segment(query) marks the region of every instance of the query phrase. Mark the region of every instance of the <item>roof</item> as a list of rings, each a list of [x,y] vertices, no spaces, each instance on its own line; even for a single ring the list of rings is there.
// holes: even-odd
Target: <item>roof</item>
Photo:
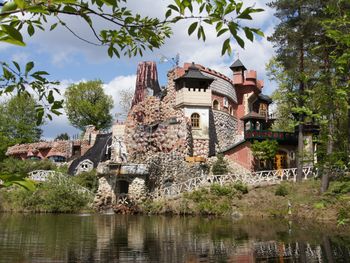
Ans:
[[[220,153],[224,153],[235,148],[240,145],[244,143],[245,142],[247,141],[244,139],[241,140],[235,143],[230,146],[226,147],[226,148],[221,150]]]
[[[241,120],[254,119],[260,119],[265,120],[266,118],[266,117],[257,113],[257,112],[252,111],[250,112],[241,118]]]
[[[234,70],[235,69],[239,69],[246,70],[246,68],[243,64],[238,58],[230,67],[230,69]]]
[[[264,101],[268,103],[268,104],[272,103],[272,101],[271,97],[267,96],[269,95],[265,95],[261,93],[258,95],[258,97],[259,99]]]
[[[201,72],[195,65],[193,61],[192,64],[186,71],[185,74],[180,77],[176,79],[175,80],[175,81],[187,79],[201,80],[206,81],[210,83],[214,81],[214,78],[206,76],[203,74]]]

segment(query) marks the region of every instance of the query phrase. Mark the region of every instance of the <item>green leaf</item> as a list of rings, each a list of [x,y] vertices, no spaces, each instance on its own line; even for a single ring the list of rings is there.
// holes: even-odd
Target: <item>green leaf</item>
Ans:
[[[27,74],[31,71],[34,66],[34,62],[30,61],[32,62],[28,62],[26,65],[25,70],[25,75],[29,75]]]
[[[246,36],[249,40],[253,42],[254,38],[254,36],[252,32],[249,28],[245,27],[244,30]]]
[[[30,37],[31,36],[34,34],[35,30],[32,24],[29,24],[27,28],[27,31]]]
[[[229,30],[228,28],[223,28],[225,29],[220,29],[222,30],[218,31],[217,36],[218,38],[220,36]]]
[[[14,40],[19,43],[23,43],[23,45],[25,45],[23,41],[23,38],[20,32],[15,28],[9,25],[1,25],[2,28],[8,35],[10,37]]]
[[[242,37],[241,39],[238,35],[235,35],[234,37],[240,46],[240,47],[244,48],[245,44],[243,40],[242,41]]]
[[[2,7],[1,12],[1,13],[14,11],[15,10],[17,9],[17,4],[14,2],[8,2]]]
[[[230,46],[230,38],[227,38],[224,42],[222,48],[221,56],[222,55],[224,55],[229,48]]]
[[[170,9],[168,9],[165,15],[165,17],[166,19],[170,17],[172,13],[172,10]]]
[[[50,30],[50,31],[54,30],[57,26],[58,23],[55,23],[51,25]]]
[[[188,29],[188,35],[191,35],[195,30],[197,28],[198,22],[195,22],[191,24]]]
[[[20,72],[20,68],[19,64],[15,61],[12,61],[12,62],[15,66],[18,71],[19,72]]]
[[[177,6],[171,4],[167,6],[169,7],[167,8],[173,9],[175,11],[179,12],[179,10]]]
[[[25,5],[25,1],[23,0],[14,0],[14,1],[16,4],[20,9],[24,9]]]

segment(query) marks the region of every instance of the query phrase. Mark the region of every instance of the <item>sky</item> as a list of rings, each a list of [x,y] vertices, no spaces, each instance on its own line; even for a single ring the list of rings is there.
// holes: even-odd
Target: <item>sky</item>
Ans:
[[[237,43],[232,42],[233,51],[231,56],[221,56],[221,49],[224,38],[216,38],[216,33],[211,29],[206,30],[207,39],[205,42],[197,40],[196,36],[187,36],[188,23],[180,22],[173,27],[173,34],[160,49],[145,53],[143,57],[127,58],[129,57],[110,58],[105,47],[90,45],[78,39],[66,29],[59,27],[52,31],[47,30],[42,33],[39,29],[31,38],[23,32],[26,47],[18,47],[0,43],[0,56],[2,61],[16,61],[23,65],[27,62],[34,61],[36,70],[44,70],[50,73],[49,79],[61,81],[59,87],[62,95],[65,89],[71,84],[83,81],[99,79],[103,81],[105,92],[113,97],[114,103],[113,116],[122,111],[119,105],[119,90],[125,89],[134,90],[136,78],[137,63],[141,61],[153,61],[157,62],[160,85],[166,85],[166,74],[173,66],[171,62],[160,63],[162,56],[173,58],[178,53],[180,57],[180,66],[185,62],[194,62],[218,71],[230,77],[232,73],[229,67],[238,57],[248,69],[257,70],[259,79],[264,80],[265,86],[262,93],[269,95],[276,89],[276,84],[268,80],[265,69],[265,65],[274,54],[273,46],[266,37],[272,34],[275,26],[278,21],[273,15],[274,11],[265,4],[271,0],[244,0],[244,6],[254,5],[263,8],[264,12],[253,14],[253,20],[246,24],[251,27],[258,27],[265,33],[265,38],[259,37],[252,42],[244,38],[245,42],[245,49],[240,48]],[[167,5],[173,0],[129,0],[128,5],[130,9],[143,15],[163,18]],[[42,126],[44,139],[54,139],[58,134],[66,132],[71,136],[79,134],[81,132],[70,125],[65,114],[55,117]],[[84,38],[93,40],[91,32],[84,21],[75,17],[63,17],[68,26]],[[101,28],[105,26],[102,21],[96,21],[97,27]],[[53,21],[49,20],[45,27],[49,28]],[[157,1],[157,8],[149,8],[154,6]]]

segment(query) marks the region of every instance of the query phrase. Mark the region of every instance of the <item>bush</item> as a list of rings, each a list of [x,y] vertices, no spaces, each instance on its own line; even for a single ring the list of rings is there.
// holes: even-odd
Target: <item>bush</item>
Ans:
[[[18,211],[45,212],[60,213],[76,212],[80,210],[88,208],[89,203],[91,203],[93,198],[91,193],[82,191],[76,183],[70,178],[64,178],[54,177],[40,184],[34,192],[27,191],[22,188],[14,187],[14,188],[1,191],[1,195],[3,203],[3,209],[7,210]]]
[[[217,157],[217,161],[215,162],[214,163],[212,167],[212,171],[214,175],[218,175],[227,174],[228,172],[228,165],[226,161],[225,159],[224,161],[224,156],[222,154],[218,154]]]
[[[210,192],[215,195],[218,196],[225,196],[232,197],[234,196],[236,192],[234,188],[231,186],[221,186],[218,184],[212,184],[210,187]]]
[[[248,192],[248,186],[245,184],[239,181],[240,182],[237,182],[233,185],[234,189],[238,190],[239,191],[243,194],[247,194]]]
[[[83,172],[73,177],[73,179],[75,182],[83,187],[84,187],[95,193],[97,192],[98,186],[98,178],[96,172],[96,170],[93,170],[89,172]]]
[[[289,194],[289,192],[286,186],[284,185],[279,185],[276,190],[275,193],[276,196],[285,196]]]
[[[335,182],[334,182],[330,185],[329,192],[336,194],[345,194],[350,193],[350,182],[348,181],[343,181],[341,182],[337,181]]]
[[[30,172],[36,170],[53,170],[57,169],[57,166],[52,161],[48,160],[42,160],[38,161],[32,160],[21,160],[13,158],[8,158],[1,162],[0,165],[0,172],[9,174],[25,176],[26,175]]]

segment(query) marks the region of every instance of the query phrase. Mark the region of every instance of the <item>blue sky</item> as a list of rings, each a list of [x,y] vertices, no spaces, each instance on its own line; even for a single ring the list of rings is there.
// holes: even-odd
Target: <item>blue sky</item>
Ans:
[[[159,63],[161,56],[174,57],[178,52],[180,56],[180,64],[193,61],[231,76],[229,67],[238,56],[248,69],[254,69],[258,71],[258,77],[264,80],[265,84],[264,93],[269,95],[275,88],[275,84],[268,81],[265,72],[265,65],[274,54],[272,44],[268,42],[266,38],[259,38],[252,43],[245,39],[246,49],[241,49],[237,44],[233,45],[234,49],[232,56],[221,57],[221,44],[224,39],[215,37],[215,32],[207,30],[207,41],[203,42],[187,35],[187,23],[179,23],[173,29],[174,34],[161,49],[146,53],[144,57],[126,58],[109,58],[105,48],[89,45],[79,40],[66,30],[58,27],[53,31],[37,32],[33,37],[25,36],[27,47],[16,47],[0,43],[1,60],[6,61],[16,60],[21,63],[34,61],[37,69],[44,70],[50,73],[50,78],[61,82],[60,88],[63,92],[69,84],[85,80],[101,79],[105,83],[104,88],[106,93],[112,95],[115,105],[112,113],[120,112],[118,93],[119,89],[134,89],[137,63],[144,60],[152,60],[157,62],[159,79],[162,86],[166,84],[166,72],[172,67],[172,63]],[[256,1],[243,1],[246,6],[254,4],[265,9],[262,13],[254,14],[253,20],[246,25],[261,28],[267,36],[272,34],[273,28],[278,21],[273,16],[273,11],[265,5],[266,0]],[[146,15],[163,17],[165,8],[172,0],[158,0],[157,7],[150,10],[149,6],[154,6],[155,0],[129,0],[128,4],[131,9]],[[64,114],[43,126],[44,138],[51,139],[60,133],[67,132],[72,135],[80,132],[70,125]],[[92,38],[89,30],[79,18],[64,18],[68,25],[82,36],[88,39]],[[96,25],[101,28],[105,25],[97,20]]]

